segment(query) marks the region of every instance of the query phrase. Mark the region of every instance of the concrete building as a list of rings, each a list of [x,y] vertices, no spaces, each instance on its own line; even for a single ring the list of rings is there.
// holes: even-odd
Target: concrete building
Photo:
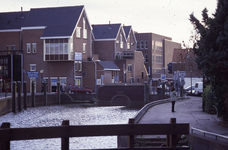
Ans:
[[[137,51],[141,51],[142,52],[145,59],[145,65],[148,71],[148,72],[150,79],[157,80],[161,78],[161,74],[166,74],[166,78],[172,78],[172,77],[169,73],[168,75],[167,64],[172,61],[173,57],[174,48],[181,48],[181,44],[176,42],[173,42],[171,37],[164,36],[153,33],[135,33],[135,36],[137,40],[137,48],[136,46]]]

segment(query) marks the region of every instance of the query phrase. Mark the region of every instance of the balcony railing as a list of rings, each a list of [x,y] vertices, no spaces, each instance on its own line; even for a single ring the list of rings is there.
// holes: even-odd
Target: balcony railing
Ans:
[[[134,51],[123,51],[123,58],[129,58],[133,59],[134,57]]]

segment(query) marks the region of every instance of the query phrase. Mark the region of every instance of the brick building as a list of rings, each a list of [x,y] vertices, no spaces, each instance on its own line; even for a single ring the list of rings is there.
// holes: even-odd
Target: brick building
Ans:
[[[172,41],[172,38],[160,35],[153,33],[135,33],[135,34],[137,41],[137,48],[136,46],[137,51],[141,51],[142,52],[145,59],[145,62],[144,62],[149,74],[149,77],[153,79],[154,80],[160,79],[161,75],[162,74],[166,74],[166,78],[172,78],[172,77],[169,73],[168,75],[167,64],[170,62],[172,62],[174,49],[177,48],[181,48],[181,44]]]
[[[136,39],[133,31],[131,26],[123,26],[119,23],[120,24],[113,24],[109,23],[109,24],[96,25],[92,25],[94,38],[94,53],[99,55],[99,59],[103,61],[114,61],[116,65],[120,68],[119,77],[119,82],[122,83],[144,83],[144,81],[147,81],[148,74],[146,69],[143,63],[144,62],[144,58],[141,52],[137,52],[136,49]]]

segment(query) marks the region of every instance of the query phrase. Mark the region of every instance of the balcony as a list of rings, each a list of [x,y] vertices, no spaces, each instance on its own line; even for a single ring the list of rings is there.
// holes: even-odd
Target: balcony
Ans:
[[[133,59],[134,57],[134,51],[123,51],[123,58],[128,59]]]

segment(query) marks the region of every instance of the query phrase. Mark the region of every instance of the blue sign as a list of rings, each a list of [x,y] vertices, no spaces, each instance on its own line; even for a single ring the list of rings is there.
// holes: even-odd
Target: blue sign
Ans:
[[[27,72],[27,77],[30,78],[38,78],[39,76],[39,72]]]

